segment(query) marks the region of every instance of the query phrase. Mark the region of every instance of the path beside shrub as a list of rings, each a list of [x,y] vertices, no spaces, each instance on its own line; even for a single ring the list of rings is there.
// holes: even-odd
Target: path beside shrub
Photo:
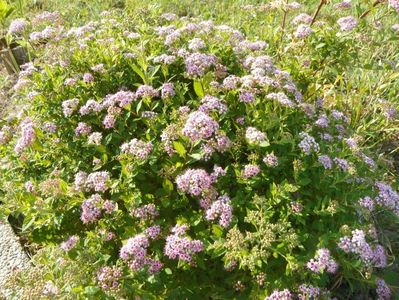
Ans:
[[[8,223],[0,221],[0,298],[9,296],[10,291],[3,288],[6,281],[10,276],[14,272],[19,269],[29,267],[29,260],[27,256],[24,252],[18,240],[11,227]]]

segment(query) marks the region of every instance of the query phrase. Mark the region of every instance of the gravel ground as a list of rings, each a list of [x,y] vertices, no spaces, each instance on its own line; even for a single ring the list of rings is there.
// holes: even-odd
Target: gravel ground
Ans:
[[[30,263],[27,256],[23,250],[21,245],[18,239],[15,235],[10,225],[6,222],[0,221],[0,298],[9,296],[9,292],[3,288],[5,282],[10,275],[14,272],[19,269],[28,267]]]

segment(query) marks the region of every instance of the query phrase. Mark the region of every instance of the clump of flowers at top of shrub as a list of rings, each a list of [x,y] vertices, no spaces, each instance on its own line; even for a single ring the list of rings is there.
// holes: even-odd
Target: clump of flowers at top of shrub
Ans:
[[[6,172],[1,181],[6,207],[14,213],[23,212],[29,239],[43,246],[59,243],[64,251],[62,259],[86,263],[85,258],[97,258],[84,280],[80,278],[75,287],[60,289],[57,293],[76,293],[86,297],[122,299],[133,295],[144,298],[188,299],[192,297],[233,299],[239,294],[247,298],[284,299],[334,297],[337,293],[334,287],[341,283],[374,289],[373,295],[388,298],[389,287],[382,278],[390,259],[384,240],[375,229],[375,217],[381,210],[398,215],[399,196],[379,165],[352,135],[347,114],[303,96],[288,72],[279,68],[268,54],[266,41],[249,40],[240,32],[228,26],[186,18],[149,16],[147,22],[105,14],[100,22],[91,22],[78,28],[60,28],[52,32],[47,45],[55,56],[35,62],[35,69],[21,76],[23,83],[18,90],[19,96],[30,99],[18,126],[1,128],[0,151],[6,158],[12,172]],[[302,15],[292,21],[298,25],[297,38],[311,37],[310,16]],[[349,18],[338,22],[343,30],[352,30],[358,23]],[[57,18],[49,15],[37,20]]]

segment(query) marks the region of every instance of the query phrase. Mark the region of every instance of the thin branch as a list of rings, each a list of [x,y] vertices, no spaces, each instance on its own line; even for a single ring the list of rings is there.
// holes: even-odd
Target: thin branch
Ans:
[[[288,3],[288,0],[286,0],[285,7],[284,5],[283,11],[284,13],[281,27],[282,33],[280,37],[280,44],[283,40],[283,39],[285,32],[286,23],[288,11],[287,7]]]
[[[364,12],[362,14],[359,18],[362,19],[366,17],[372,10],[373,9],[369,9]],[[373,4],[372,8],[373,6],[373,8],[377,6],[379,4],[383,2],[385,0],[376,0]]]
[[[311,27],[315,22],[317,17],[322,7],[322,6],[326,4],[327,0],[320,0],[320,2],[314,14],[311,22],[310,25]]]

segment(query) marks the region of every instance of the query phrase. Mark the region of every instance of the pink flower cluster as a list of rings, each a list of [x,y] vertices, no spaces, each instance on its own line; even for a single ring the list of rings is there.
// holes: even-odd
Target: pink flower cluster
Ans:
[[[288,289],[283,289],[285,290],[279,291],[277,290],[273,291],[273,293],[266,297],[265,298],[264,300],[291,300],[293,299],[293,295],[291,293]]]
[[[94,80],[94,76],[90,73],[86,72],[88,73],[84,73],[82,77],[83,82],[87,84],[92,83]]]
[[[110,177],[109,172],[105,171],[102,171],[98,172],[94,172],[88,175],[86,181],[85,180],[85,185],[88,189],[92,189],[97,192],[105,192],[108,188],[107,183],[110,179]]]
[[[150,238],[150,239],[154,240],[158,238],[158,237],[161,233],[161,227],[159,225],[156,225],[149,227],[145,230],[144,234]]]
[[[117,203],[114,202],[109,200],[105,200],[103,203],[102,208],[105,212],[105,213],[110,214],[118,209],[118,207]]]
[[[192,240],[185,236],[186,232],[188,229],[188,225],[176,225],[172,230],[172,234],[166,238],[166,244],[164,250],[165,255],[171,259],[179,259],[184,261],[191,262],[193,258],[191,257],[196,253],[200,252],[204,250],[203,243],[199,240]]]
[[[92,99],[91,99],[87,101],[79,110],[80,115],[84,116],[92,112],[98,112],[102,110],[102,108],[101,104],[96,101]]]
[[[24,186],[26,191],[29,193],[31,193],[35,192],[35,188],[34,184],[30,181],[26,181],[28,182],[25,182]]]
[[[254,103],[255,101],[255,97],[253,93],[247,91],[242,90],[240,93],[239,100],[244,103]]]
[[[176,56],[172,55],[162,54],[153,58],[153,62],[158,64],[162,64],[169,65],[175,62],[176,60]]]
[[[209,55],[201,53],[192,53],[185,59],[186,71],[186,72],[189,77],[202,77],[205,73],[211,66],[215,66],[217,64],[217,60],[216,56],[212,55]]]
[[[171,83],[164,83],[161,88],[161,97],[162,99],[166,99],[174,97],[176,94],[175,90],[174,89],[174,84],[170,82]]]
[[[74,111],[76,111],[79,105],[79,100],[76,98],[72,99],[66,100],[62,102],[63,113],[65,117],[68,117],[72,115]]]
[[[112,267],[106,266],[101,268],[97,275],[97,278],[99,286],[104,290],[117,290],[119,287],[119,280],[122,276],[122,269],[118,267],[114,266]]]
[[[273,168],[277,167],[279,163],[278,159],[279,158],[272,153],[271,154],[267,154],[262,160],[268,167]]]
[[[149,246],[149,241],[147,237],[143,234],[139,234],[129,239],[128,239],[127,243],[120,249],[120,255],[121,259],[127,261],[129,266],[132,270],[137,271],[141,269],[147,265],[149,273],[154,273],[159,272],[162,267],[162,263],[160,261],[147,257],[147,249]]]
[[[231,205],[229,196],[225,195],[224,196],[220,196],[216,201],[212,203],[211,207],[206,210],[206,219],[209,220],[214,220],[218,218],[219,218],[219,223],[221,226],[226,228],[230,225],[232,218],[232,207]]]
[[[356,18],[352,16],[349,16],[345,17],[339,18],[337,22],[339,26],[341,31],[350,31],[357,27],[358,26],[358,22]]]
[[[399,194],[389,185],[382,182],[377,182],[375,185],[378,190],[378,195],[375,199],[376,203],[379,205],[384,206],[391,210],[397,215],[399,215]]]
[[[323,165],[324,169],[331,169],[332,167],[332,160],[328,157],[330,156],[325,155],[321,155],[318,157],[318,161]]]
[[[79,240],[79,237],[75,235],[71,236],[65,241],[61,243],[60,248],[65,251],[67,252],[74,248],[77,244]]]
[[[52,12],[46,11],[43,12],[37,15],[33,18],[32,23],[33,24],[37,25],[46,22],[55,23],[60,21],[61,17],[61,14],[57,11]]]
[[[217,132],[219,128],[219,124],[214,120],[207,114],[201,111],[195,111],[190,114],[182,130],[183,135],[190,138],[194,142],[195,142],[201,139],[208,139]]]
[[[132,215],[137,218],[145,220],[151,219],[157,217],[159,214],[159,212],[155,205],[151,203],[134,209]]]
[[[231,146],[231,142],[229,138],[227,136],[223,135],[216,135],[215,137],[209,140],[204,144],[200,145],[204,153],[203,160],[207,161],[210,159],[212,154],[216,151],[222,153],[223,153],[228,150]]]
[[[109,129],[114,127],[116,121],[114,115],[110,114],[107,114],[104,119],[103,122],[104,128]]]
[[[301,300],[319,299],[319,298],[321,295],[321,290],[319,287],[315,287],[312,285],[301,284],[298,288],[300,292],[298,295],[298,299]]]
[[[384,249],[381,245],[377,245],[374,250],[366,240],[366,233],[362,230],[357,229],[352,232],[352,237],[347,236],[341,237],[337,246],[347,253],[354,253],[358,255],[363,262],[367,265],[373,263],[375,267],[384,268],[387,264],[387,260],[386,255]]]
[[[329,120],[326,114],[322,114],[322,116],[321,114],[317,120],[316,119],[315,125],[318,127],[323,128],[327,128],[329,125]]]
[[[246,133],[245,136],[248,141],[249,144],[258,144],[266,140],[266,135],[257,129],[253,127],[249,127],[246,129]]]
[[[308,24],[310,24],[311,23],[313,18],[308,14],[304,13],[300,13],[300,14],[293,18],[291,22],[293,25],[297,25],[301,23]]]
[[[281,92],[277,92],[279,93],[269,93],[267,96],[268,99],[272,99],[277,100],[277,102],[284,106],[289,107],[294,107],[295,105],[295,103],[290,100],[285,93]]]
[[[142,160],[146,160],[150,154],[153,149],[153,146],[151,142],[145,142],[135,138],[133,139],[127,143],[122,144],[121,149],[122,153],[131,155],[137,159]]]
[[[76,136],[83,135],[88,135],[92,130],[91,126],[87,124],[84,122],[79,122],[77,127],[75,128],[74,132]]]
[[[312,271],[316,273],[323,273],[325,269],[328,273],[335,273],[338,267],[338,266],[336,262],[333,258],[331,258],[330,252],[327,248],[322,248],[317,250],[315,258],[310,260],[307,264],[307,267]]]
[[[142,97],[143,98],[150,98],[157,97],[159,96],[159,92],[151,86],[147,85],[142,85],[140,86],[139,86],[136,92],[136,97],[138,98]]]
[[[98,220],[101,216],[101,208],[103,204],[103,200],[101,196],[98,194],[94,194],[88,199],[84,200],[81,207],[82,211],[80,219],[81,219],[84,224],[93,223]]]
[[[14,19],[10,24],[8,31],[8,33],[13,34],[19,34],[23,32],[27,25],[27,23],[25,19]]]
[[[308,36],[313,33],[313,32],[312,28],[307,25],[303,24],[300,24],[297,28],[296,32],[294,34],[295,37],[299,39],[303,39],[307,37]]]
[[[250,164],[249,164],[244,166],[244,169],[242,173],[242,177],[246,179],[253,177],[259,174],[261,170],[259,166],[258,165]]]
[[[350,166],[349,162],[345,159],[340,158],[336,157],[333,160],[337,166],[338,166],[340,170],[344,172],[349,170]]]
[[[29,118],[25,118],[20,124],[21,132],[21,136],[18,140],[14,149],[14,151],[18,154],[19,154],[26,148],[33,144],[36,137],[36,135],[33,121]]]
[[[212,178],[205,170],[201,169],[187,169],[184,173],[180,175],[176,178],[176,182],[178,187],[181,191],[189,194],[195,196],[199,196],[203,192],[209,189],[213,182]]]
[[[101,143],[102,137],[103,137],[101,132],[93,132],[88,138],[88,144],[91,145],[100,145]]]
[[[373,211],[374,209],[374,203],[373,199],[368,196],[365,196],[367,197],[360,198],[358,202],[361,206],[369,210],[369,211]]]
[[[74,185],[75,190],[78,191],[83,191],[86,189],[85,184],[86,186],[87,174],[88,173],[81,171],[79,171],[79,172],[75,174]]]
[[[391,299],[391,290],[383,279],[377,279],[376,282],[377,286],[376,291],[378,298],[378,300],[387,300]]]
[[[105,107],[118,106],[123,107],[127,105],[136,100],[137,97],[135,93],[130,91],[120,91],[114,94],[110,94],[106,96],[102,103],[102,106]]]
[[[213,111],[216,111],[220,113],[225,113],[227,110],[227,105],[220,99],[216,97],[207,95],[201,99],[201,105],[198,110],[208,114],[209,113]]]
[[[222,168],[222,167],[215,165],[213,169],[213,171],[210,175],[212,182],[216,182],[219,177],[222,176],[226,175],[227,171],[227,170]]]
[[[42,127],[42,130],[45,132],[51,133],[55,133],[57,129],[56,123],[55,125],[53,122],[45,122]]]
[[[399,14],[399,0],[388,0],[388,2],[389,6],[396,10],[396,12],[398,12]]]
[[[304,153],[308,155],[311,154],[312,151],[318,152],[320,150],[320,146],[319,145],[312,136],[305,132],[301,132],[299,135],[302,139],[298,146],[299,146]]]

